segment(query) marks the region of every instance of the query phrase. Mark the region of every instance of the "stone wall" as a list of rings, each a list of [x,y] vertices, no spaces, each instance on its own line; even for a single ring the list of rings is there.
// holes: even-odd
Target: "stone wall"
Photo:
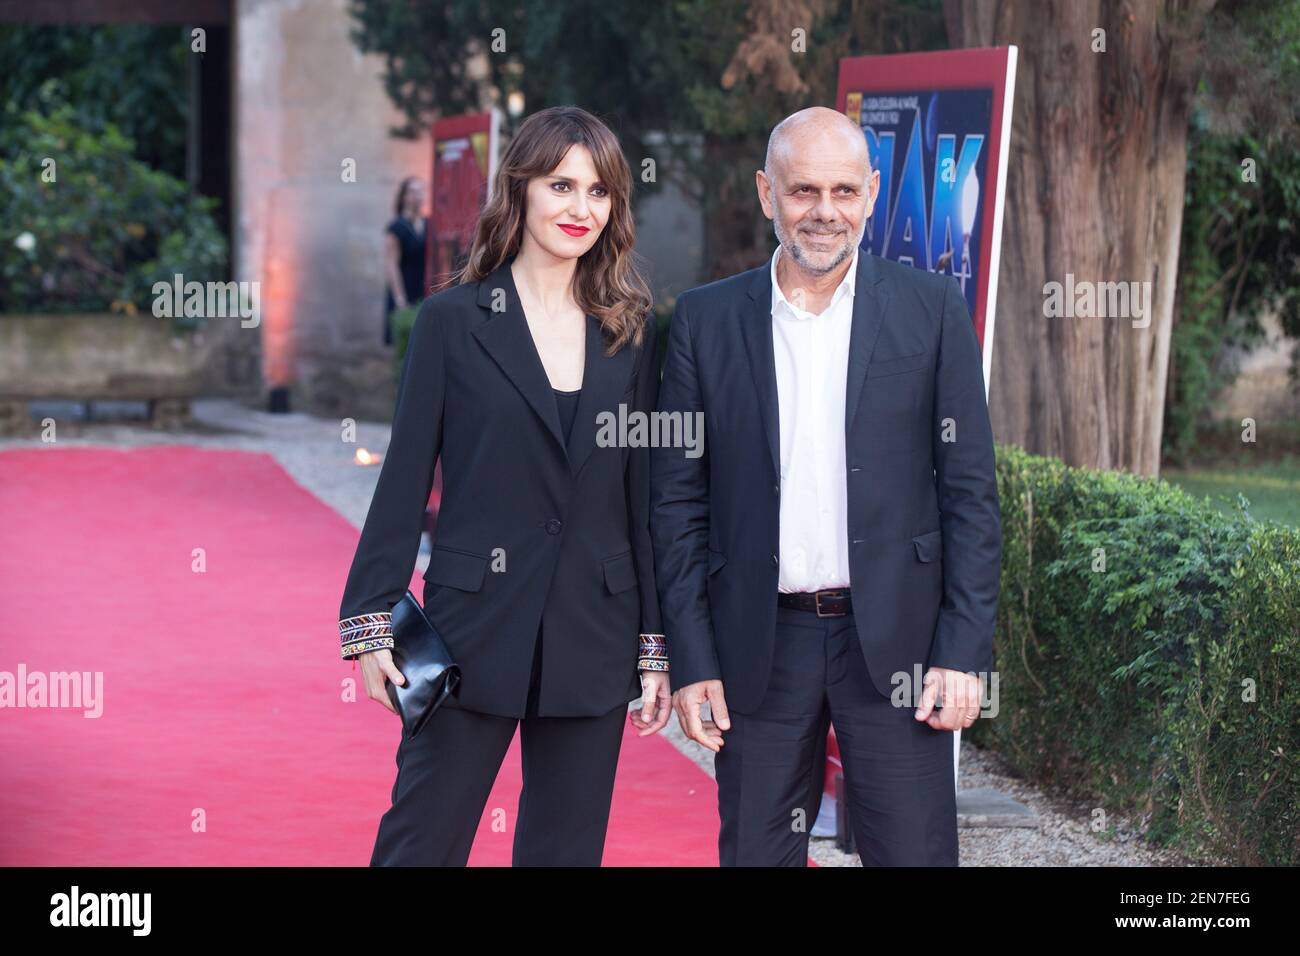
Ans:
[[[427,136],[415,141],[395,140],[387,131],[403,120],[383,93],[381,57],[360,55],[348,35],[351,24],[346,0],[236,0],[234,45],[235,121],[235,279],[261,281],[261,329],[245,330],[260,337],[263,389],[288,385],[292,410],[380,421],[391,416],[394,398],[391,347],[383,345],[383,235],[400,181],[407,175],[431,176],[431,145]],[[356,182],[343,181],[344,160],[355,162]]]
[[[1259,424],[1290,420],[1300,420],[1300,392],[1292,387],[1288,379],[1292,353],[1300,341],[1284,336],[1278,317],[1270,313],[1260,320],[1267,334],[1264,343],[1247,352],[1234,351],[1227,354],[1224,360],[1236,364],[1239,371],[1235,380],[1211,405],[1213,419],[1239,422],[1246,417],[1254,418]]]

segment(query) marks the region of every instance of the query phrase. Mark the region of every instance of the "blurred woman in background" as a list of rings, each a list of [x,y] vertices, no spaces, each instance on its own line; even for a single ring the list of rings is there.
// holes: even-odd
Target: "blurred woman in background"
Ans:
[[[388,223],[385,233],[385,274],[386,294],[384,320],[384,344],[393,344],[391,315],[393,311],[418,303],[425,297],[422,289],[426,255],[426,239],[431,223],[430,217],[421,216],[425,194],[424,184],[419,177],[412,176],[404,179],[396,195],[394,218]]]

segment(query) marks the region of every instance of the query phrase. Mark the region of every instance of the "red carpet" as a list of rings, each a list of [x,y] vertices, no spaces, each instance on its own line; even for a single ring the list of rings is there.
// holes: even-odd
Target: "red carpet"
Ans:
[[[0,713],[0,865],[366,865],[394,781],[398,719],[358,691],[357,702],[344,701],[344,683],[361,673],[338,658],[337,609],[358,531],[290,478],[268,454],[160,446],[127,450],[78,448],[0,452],[0,672],[102,672],[102,717],[85,717],[83,707],[18,708]],[[639,738],[629,724],[620,763],[604,863],[625,866],[716,865],[718,819],[713,781],[661,737]],[[490,799],[471,860],[474,865],[509,865],[511,836],[490,830],[490,809],[503,806],[512,821],[521,779],[516,739]]]

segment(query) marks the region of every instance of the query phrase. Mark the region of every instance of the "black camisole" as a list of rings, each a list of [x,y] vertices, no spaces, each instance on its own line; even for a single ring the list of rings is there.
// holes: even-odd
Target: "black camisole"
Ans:
[[[555,397],[560,415],[563,433],[567,442],[571,433],[581,390],[576,390],[569,392],[552,389]]]

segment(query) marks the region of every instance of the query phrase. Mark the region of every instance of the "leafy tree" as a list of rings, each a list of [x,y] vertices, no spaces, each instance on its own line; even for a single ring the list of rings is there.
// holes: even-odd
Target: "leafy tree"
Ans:
[[[508,103],[512,94],[523,96],[524,114],[552,105],[572,103],[601,116],[618,134],[635,174],[645,158],[655,159],[656,181],[640,184],[644,195],[668,180],[681,187],[703,210],[706,232],[705,273],[716,277],[755,266],[775,245],[756,199],[752,173],[761,166],[771,126],[790,113],[814,103],[833,105],[837,59],[852,54],[938,48],[945,44],[940,0],[855,0],[851,2],[756,0],[678,0],[672,3],[647,3],[636,0],[581,0],[560,4],[537,0],[410,4],[381,0],[351,0],[358,48],[385,56],[385,89],[407,120],[394,135],[422,136],[437,114],[450,115]],[[472,60],[480,54],[487,64],[487,75],[481,82],[471,73]],[[793,51],[792,29],[807,32],[806,53]],[[494,36],[505,51],[493,52]]]
[[[219,200],[196,196],[186,181],[189,50],[187,34],[176,28],[133,25],[0,25],[0,62],[6,63],[3,111],[0,115],[0,193],[5,203],[0,230],[0,311],[64,312],[117,310],[126,312],[151,308],[153,284],[181,273],[187,280],[220,281],[226,273],[227,245],[212,217]],[[181,316],[174,323],[181,328],[197,325],[197,320]]]
[[[86,128],[98,130],[111,123],[135,144],[136,156],[153,168],[183,179],[186,172],[189,54],[188,37],[178,28],[129,24],[105,25],[28,25],[0,24],[0,61],[3,65],[3,103],[19,111],[32,110],[46,114],[62,104],[74,104]]]
[[[1223,360],[1227,346],[1248,346],[1261,340],[1260,315],[1276,308],[1286,334],[1300,339],[1300,132],[1295,96],[1300,89],[1300,1],[1230,0],[1219,7],[1211,29],[1216,41],[1209,45],[1188,141],[1187,187],[1165,425],[1165,454],[1182,459],[1195,449],[1198,432],[1217,393],[1234,379],[1237,370]],[[1300,376],[1300,355],[1293,355],[1291,375],[1294,384]]]
[[[1207,194],[1243,188],[1238,170],[1227,180],[1212,151],[1197,156],[1196,125],[1231,116],[1238,137],[1250,135],[1270,150],[1271,175],[1286,167],[1271,145],[1273,124],[1294,125],[1295,52],[1279,41],[1294,29],[1295,1],[1227,0],[1215,10],[1214,0],[1168,0],[1132,5],[1100,0],[1042,0],[1036,3],[944,0],[952,39],[959,46],[1017,45],[1020,50],[990,408],[1000,439],[1080,465],[1155,474],[1161,455],[1169,367],[1187,387],[1175,413],[1181,424],[1204,406],[1205,365],[1217,350],[1227,323],[1250,297],[1256,305],[1292,282],[1285,274],[1294,258],[1289,214],[1277,215],[1287,201],[1204,203]],[[1072,273],[1081,280],[1151,283],[1146,327],[1133,328],[1126,319],[1045,320],[1042,307],[1044,285]],[[1192,239],[1183,293],[1206,312],[1189,323],[1175,320],[1181,246]],[[1241,296],[1205,296],[1235,261],[1238,239],[1244,240]],[[1194,162],[1188,166],[1189,138]]]
[[[437,112],[454,114],[523,96],[524,112],[571,101],[604,117],[620,136],[635,171],[647,156],[656,160],[659,183],[672,179],[702,208],[707,231],[705,273],[715,277],[754,266],[775,244],[755,200],[753,182],[772,124],[805,105],[833,103],[837,62],[841,56],[1014,43],[1022,49],[1004,241],[993,412],[1001,439],[1078,464],[1155,473],[1163,447],[1184,445],[1225,374],[1215,362],[1226,340],[1249,337],[1260,309],[1280,302],[1287,328],[1295,329],[1296,149],[1296,0],[1172,0],[1130,6],[1103,0],[794,0],[676,0],[670,4],[584,0],[558,5],[532,0],[408,4],[384,0],[351,0],[358,47],[385,55],[389,95],[407,117],[400,135],[422,135]],[[1049,326],[1042,318],[1042,285],[1067,273],[1097,280],[1149,280],[1164,291],[1143,339],[1119,327]],[[1259,159],[1259,183],[1245,188],[1238,165],[1245,155]],[[1088,40],[1097,27],[1106,28],[1109,52],[1093,56]],[[790,48],[794,29],[806,30],[806,53]],[[1172,273],[1179,277],[1176,303],[1163,280]],[[472,71],[477,55],[487,66],[481,81]]]
[[[193,194],[187,184],[134,158],[134,143],[109,122],[99,130],[71,105],[63,104],[46,117],[35,111],[6,110],[0,123],[0,194],[7,198],[0,234],[0,311],[63,312],[119,310],[129,312],[151,308],[153,284],[181,273],[187,281],[220,281],[225,273],[227,247],[211,215],[217,200]],[[177,327],[196,325],[195,321],[178,316]]]

